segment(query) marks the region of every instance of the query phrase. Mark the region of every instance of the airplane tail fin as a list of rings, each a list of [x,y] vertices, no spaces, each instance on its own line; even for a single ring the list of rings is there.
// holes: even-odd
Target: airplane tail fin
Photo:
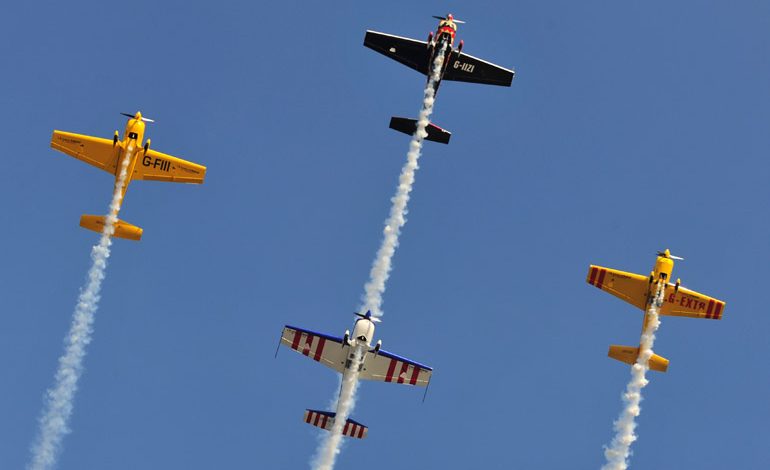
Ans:
[[[413,135],[417,128],[417,120],[413,119],[398,117],[392,117],[389,126],[390,128],[409,135]],[[430,122],[426,128],[427,135],[426,140],[446,144],[448,144],[452,133]]]
[[[639,347],[616,345],[611,345],[608,352],[608,356],[619,361],[632,365],[635,364],[639,353]],[[648,363],[650,369],[655,371],[666,372],[669,364],[669,360],[656,354],[653,354]]]
[[[114,232],[113,237],[122,238],[138,241],[142,238],[143,229],[126,222],[118,219],[114,225]],[[82,215],[80,221],[80,226],[87,229],[100,233],[104,230],[106,216],[90,215]]]
[[[307,409],[304,414],[304,421],[309,424],[326,430],[331,431],[335,419],[336,413],[332,412]],[[351,419],[347,419],[342,431],[344,436],[362,439],[366,437],[368,433],[368,427]]]

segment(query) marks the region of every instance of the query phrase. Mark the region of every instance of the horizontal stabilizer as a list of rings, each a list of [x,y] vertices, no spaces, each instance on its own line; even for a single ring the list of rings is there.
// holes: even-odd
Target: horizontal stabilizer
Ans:
[[[122,238],[138,241],[142,238],[143,229],[126,222],[119,219],[115,221],[113,237]],[[106,217],[104,216],[92,215],[82,215],[80,221],[80,226],[87,229],[100,233],[102,233],[104,229]]]
[[[608,352],[608,356],[619,361],[632,365],[636,363],[639,352],[639,348],[637,347],[617,345],[611,345]],[[666,372],[669,364],[669,360],[654,353],[648,362],[648,364],[650,369],[655,371]]]
[[[306,409],[304,416],[304,421],[309,424],[326,430],[331,431],[337,413],[325,411]],[[342,431],[344,436],[362,439],[366,437],[368,433],[368,428],[360,423],[350,419],[347,419]]]
[[[389,126],[390,128],[409,135],[413,135],[417,128],[417,120],[413,119],[398,117],[392,117]],[[425,139],[431,141],[446,144],[448,144],[451,137],[451,132],[441,128],[432,123],[429,123],[426,128],[427,136]]]

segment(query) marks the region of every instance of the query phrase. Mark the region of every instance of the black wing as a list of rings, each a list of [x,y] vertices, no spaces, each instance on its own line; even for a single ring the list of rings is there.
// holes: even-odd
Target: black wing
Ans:
[[[458,57],[454,52],[451,59],[451,63],[447,64],[446,70],[443,77],[444,80],[457,81],[486,84],[504,86],[511,86],[515,72],[461,52]]]
[[[373,31],[367,31],[365,37],[364,45],[413,69],[423,74],[427,75],[429,58],[429,53],[427,42],[392,35]]]

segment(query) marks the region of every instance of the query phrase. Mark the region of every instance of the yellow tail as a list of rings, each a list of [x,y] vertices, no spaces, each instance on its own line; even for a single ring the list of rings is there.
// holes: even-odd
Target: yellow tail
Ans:
[[[114,225],[114,232],[113,237],[116,237],[138,241],[142,238],[143,229],[118,219]],[[87,229],[97,232],[102,233],[105,225],[106,216],[88,215],[82,215],[80,221],[80,226]]]
[[[632,365],[635,364],[639,353],[639,348],[637,347],[617,345],[611,345],[608,352],[608,356],[619,361]],[[657,371],[666,372],[669,364],[669,360],[654,353],[648,362],[649,369]]]

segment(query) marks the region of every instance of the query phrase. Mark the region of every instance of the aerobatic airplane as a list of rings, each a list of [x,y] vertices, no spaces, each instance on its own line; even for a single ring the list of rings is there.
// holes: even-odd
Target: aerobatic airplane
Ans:
[[[439,78],[433,85],[436,93],[442,80],[458,81],[503,86],[510,86],[515,72],[461,52],[464,44],[461,39],[457,49],[453,48],[458,24],[465,23],[454,18],[451,13],[445,17],[433,16],[440,20],[436,33],[430,32],[427,42],[369,30],[366,31],[364,45],[413,69],[427,76],[429,83],[431,70],[437,53],[446,53]],[[415,132],[418,120],[398,117],[391,117],[390,128],[410,135]],[[450,132],[431,123],[427,127],[427,140],[448,144],[451,136]]]
[[[287,325],[283,329],[280,343],[314,360],[343,374],[343,382],[357,369],[359,373],[358,379],[373,380],[416,386],[428,386],[432,373],[432,368],[381,349],[382,340],[371,346],[375,328],[374,322],[380,321],[368,312],[364,314],[356,313],[360,318],[356,320],[352,334],[347,330],[342,338],[315,332]],[[307,409],[304,414],[304,422],[326,430],[331,430],[337,413],[327,411]],[[343,435],[355,438],[366,438],[369,427],[348,418],[342,430]]]
[[[681,286],[681,282],[678,278],[674,284],[670,282],[675,260],[684,260],[671,254],[667,248],[664,252],[658,252],[654,268],[648,277],[642,275],[591,265],[586,279],[588,283],[617,297],[645,311],[642,332],[649,322],[649,308],[655,303],[661,315],[692,317],[718,320],[722,318],[725,302],[699,293]],[[639,352],[639,347],[611,345],[608,353],[609,357],[632,365],[636,362]],[[651,370],[666,372],[670,361],[654,353],[648,363]]]
[[[129,118],[121,141],[117,129],[112,140],[54,130],[51,141],[51,147],[114,175],[117,187],[122,160],[128,158],[128,173],[122,189],[121,202],[131,180],[149,180],[201,184],[205,178],[206,167],[190,162],[150,149],[150,138],[142,145],[146,122],[155,122],[142,116],[141,111],[134,114],[120,113]],[[118,219],[114,226],[114,237],[136,240],[140,240],[143,232],[141,228]],[[106,216],[91,215],[82,215],[79,226],[98,232],[102,232]]]

